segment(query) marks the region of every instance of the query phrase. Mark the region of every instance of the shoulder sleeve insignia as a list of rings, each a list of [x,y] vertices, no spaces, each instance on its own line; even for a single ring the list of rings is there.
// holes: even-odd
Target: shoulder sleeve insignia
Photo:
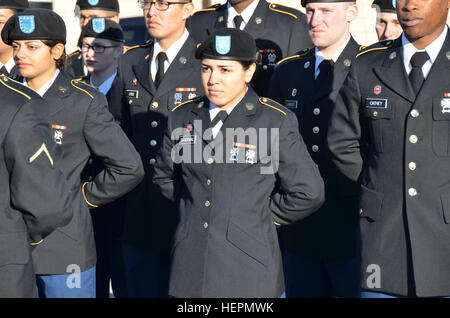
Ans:
[[[29,162],[30,164],[35,160],[43,153],[46,155],[50,162],[53,167],[53,165],[54,163],[52,158],[44,142],[42,145],[36,153],[29,158]]]
[[[273,109],[281,113],[285,116],[287,115],[286,110],[282,105],[275,101],[271,99],[265,97],[261,97],[259,100],[259,102],[263,105]]]

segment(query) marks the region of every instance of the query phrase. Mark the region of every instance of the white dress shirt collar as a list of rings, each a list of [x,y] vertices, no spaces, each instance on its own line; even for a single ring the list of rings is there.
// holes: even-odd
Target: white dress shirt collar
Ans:
[[[315,47],[315,77],[316,79],[320,72],[319,66],[322,61],[326,59],[317,47]],[[332,55],[331,59],[335,64],[339,57],[349,42],[351,37],[350,34],[346,42]]]
[[[165,51],[167,58],[164,64],[164,69],[167,73],[168,68],[179,52],[189,36],[189,33],[187,29],[185,29],[183,34],[177,41],[173,43],[167,51]],[[156,39],[155,38],[154,43],[153,54],[151,62],[151,74],[153,82],[156,76],[157,68],[157,63],[156,59],[158,54],[163,51]]]
[[[36,91],[42,98],[44,95],[53,84],[60,72],[59,69],[57,69],[53,77],[48,81],[39,89]],[[25,77],[23,80],[23,84],[28,87],[27,82]]]
[[[9,74],[10,73],[11,73],[12,68],[15,66],[14,58],[12,57],[4,64],[3,65],[0,61],[0,67],[1,69],[4,65],[5,67]]]
[[[210,102],[209,108],[210,120],[212,121],[215,117],[222,109],[221,109],[216,105]],[[216,126],[212,128],[213,130],[213,138],[215,138],[223,124],[224,123],[219,122]],[[244,98],[246,94],[236,103],[236,104],[226,110],[226,111],[229,116],[231,113],[235,108],[242,100]],[[248,87],[247,90],[248,92]]]
[[[430,58],[427,62],[423,65],[422,70],[425,80],[426,79],[432,66],[438,55],[445,41],[447,34],[449,28],[445,25],[443,32],[430,44],[426,48],[422,50],[418,50],[406,37],[403,32],[401,37],[402,39],[403,57],[403,61],[407,74],[411,73],[412,67],[410,63],[411,58],[416,52],[421,51],[426,51]]]
[[[247,8],[243,10],[240,14],[243,20],[242,24],[241,22],[240,30],[243,30],[250,20],[259,3],[260,0],[254,0]],[[235,28],[235,26],[233,20],[235,16],[239,15],[232,5],[229,4],[231,3],[227,3],[228,18],[227,19],[227,27],[231,28]]]

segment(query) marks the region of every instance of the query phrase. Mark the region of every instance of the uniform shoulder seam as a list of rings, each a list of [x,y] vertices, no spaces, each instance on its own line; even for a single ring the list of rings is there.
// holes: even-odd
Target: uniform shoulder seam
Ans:
[[[282,13],[286,15],[290,16],[296,19],[298,19],[298,15],[302,12],[294,8],[276,3],[269,3],[269,9],[276,12]],[[286,8],[293,10],[298,14],[296,15],[288,11],[284,11],[285,7]]]
[[[133,46],[124,47],[123,54],[125,54],[130,51],[137,48],[146,47],[151,46],[149,45],[153,42],[151,42],[147,43]]]
[[[357,58],[360,56],[370,52],[382,50],[386,50],[392,47],[394,42],[392,40],[388,40],[386,41],[380,42],[372,46],[367,47],[362,49],[356,56],[355,58]],[[381,46],[376,46],[378,45],[383,45]]]
[[[4,86],[17,93],[25,97],[30,100],[31,98],[29,95],[16,88],[13,87],[5,83],[10,81],[16,83],[24,87],[25,87],[22,83],[18,82],[3,75],[0,75],[0,81]]]
[[[281,113],[285,116],[287,115],[287,112],[283,110],[281,110],[286,108],[277,102],[269,98],[265,97],[261,97],[260,99],[259,97],[259,102],[264,105],[277,111]],[[278,109],[281,108],[283,108],[282,109]]]
[[[71,81],[71,85],[77,89],[83,92],[88,95],[91,99],[94,99],[94,97],[88,90],[84,89],[83,88],[76,85],[77,84],[81,84],[85,86],[86,86],[87,89],[95,89],[95,88],[86,83],[82,81],[77,81],[79,80],[72,79]]]
[[[189,103],[198,101],[199,100],[203,97],[201,96],[196,98],[195,98],[182,103],[178,105],[171,110],[171,112],[173,112],[180,107]]]
[[[308,49],[303,49],[303,50],[298,53],[300,54],[294,54],[296,55],[289,56],[281,60],[276,64],[279,65],[287,61],[298,58],[301,58],[309,54],[310,50]]]

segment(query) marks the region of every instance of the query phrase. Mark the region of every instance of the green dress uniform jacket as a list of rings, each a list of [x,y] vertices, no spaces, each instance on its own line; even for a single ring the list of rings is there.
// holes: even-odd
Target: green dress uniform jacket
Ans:
[[[89,85],[72,79],[62,71],[43,97],[48,103],[50,107],[49,113],[51,118],[54,141],[61,145],[64,154],[63,163],[63,170],[67,177],[73,200],[74,217],[68,225],[58,229],[33,251],[33,258],[36,274],[67,274],[67,265],[77,264],[83,272],[96,264],[96,257],[91,218],[88,210],[118,199],[137,185],[143,179],[143,169],[141,160],[135,149],[109,111],[105,96]],[[104,168],[92,181],[81,184],[80,176],[91,154],[103,158]]]
[[[355,257],[356,247],[356,229],[358,217],[357,209],[358,199],[358,189],[356,183],[341,174],[330,160],[326,137],[329,122],[336,98],[354,59],[359,49],[359,45],[351,38],[334,65],[323,85],[315,93],[315,49],[301,51],[297,54],[280,62],[273,75],[269,93],[269,97],[288,107],[297,115],[300,131],[311,157],[318,166],[325,185],[325,203],[316,213],[301,221],[280,229],[282,245],[291,253],[314,259],[328,259],[351,258]]]
[[[40,96],[30,89],[4,76],[0,76],[0,94],[2,102],[0,109],[0,189],[0,298],[7,297],[34,297],[36,292],[35,279],[31,258],[31,250],[43,242],[53,230],[68,223],[72,216],[71,199],[65,177],[62,171],[62,151],[53,141],[51,135],[50,121],[47,115],[48,105]]]
[[[160,188],[162,193],[179,204],[180,218],[174,241],[169,294],[176,297],[280,297],[284,290],[284,282],[281,255],[278,242],[276,224],[283,225],[305,218],[319,208],[324,198],[323,181],[299,134],[297,122],[294,114],[279,104],[266,98],[261,98],[251,88],[229,115],[221,129],[224,137],[229,129],[241,129],[250,135],[239,139],[231,135],[223,139],[218,137],[212,141],[202,137],[208,134],[206,130],[210,125],[209,102],[206,98],[199,98],[173,109],[169,116],[168,127],[155,169],[154,181]],[[186,160],[182,163],[177,156],[180,152]]]
[[[341,172],[352,180],[359,181],[361,187],[359,207],[360,218],[359,222],[361,257],[361,287],[369,290],[400,295],[414,294],[419,297],[450,296],[450,195],[450,109],[449,104],[450,38],[448,34],[444,43],[419,93],[415,96],[403,63],[403,54],[401,38],[376,44],[360,52],[339,94],[328,133],[328,141],[333,161]]]

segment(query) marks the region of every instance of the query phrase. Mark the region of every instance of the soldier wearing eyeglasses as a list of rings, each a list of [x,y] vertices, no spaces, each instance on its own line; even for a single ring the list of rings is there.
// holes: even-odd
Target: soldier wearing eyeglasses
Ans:
[[[112,21],[116,23],[120,22],[119,15],[120,9],[118,0],[77,0],[75,11],[75,16],[80,24],[80,28],[82,28],[93,18],[104,18]],[[77,78],[87,75],[88,69],[83,63],[83,55],[80,49],[68,55],[67,62],[67,68],[66,72],[71,76]]]
[[[173,2],[160,1],[138,1],[143,11],[146,27],[153,40],[146,44],[130,48],[122,58],[123,102],[128,111],[130,120],[128,128],[131,132],[131,140],[140,154],[144,164],[146,175],[141,185],[127,197],[127,206],[124,227],[124,254],[129,297],[167,297],[171,246],[173,237],[178,221],[178,214],[174,204],[160,194],[158,189],[152,182],[156,157],[167,123],[167,117],[170,110],[188,100],[203,94],[200,76],[200,62],[194,58],[194,54],[197,43],[192,38],[185,25],[193,10],[194,5],[190,0]]]
[[[109,110],[117,123],[121,124],[123,119],[122,102],[122,83],[118,73],[118,65],[123,52],[124,35],[121,26],[115,22],[104,18],[93,18],[83,27],[80,37],[80,44],[84,62],[90,74],[80,80],[96,88],[107,97]],[[124,197],[98,208],[95,212],[91,214],[93,223],[95,241],[97,253],[96,276],[96,298],[109,298],[110,288],[110,280],[115,299],[127,297],[124,266],[123,262],[121,238],[122,234],[125,203]],[[82,174],[82,182],[93,180],[104,168],[103,159],[92,155]]]

